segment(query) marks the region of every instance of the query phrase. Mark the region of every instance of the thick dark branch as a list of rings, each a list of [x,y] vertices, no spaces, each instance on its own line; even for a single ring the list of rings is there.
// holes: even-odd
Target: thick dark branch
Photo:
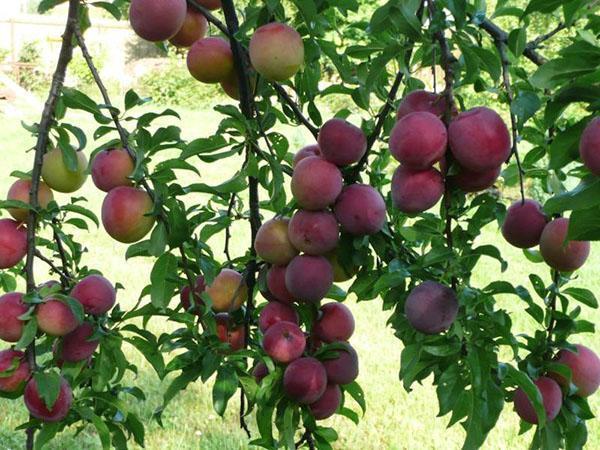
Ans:
[[[486,19],[480,23],[479,26],[481,28],[489,34],[494,40],[502,42],[506,44],[508,41],[508,33],[491,21]],[[537,52],[535,48],[527,45],[522,54],[535,64],[539,66],[545,63],[546,59],[541,55]]]
[[[566,25],[562,22],[558,22],[560,23],[552,30],[545,34],[541,35],[530,41],[526,44],[526,48],[533,50],[539,48],[541,44],[551,38],[562,30],[566,29]]]
[[[552,270],[553,289],[550,293],[548,301],[547,308],[549,316],[549,321],[547,329],[547,336],[546,340],[548,345],[550,346],[552,342],[552,336],[555,328],[556,322],[554,317],[554,313],[556,309],[556,302],[558,294],[560,287],[560,280],[561,276],[559,271],[555,270]],[[552,351],[550,348],[548,352],[548,357],[551,357]]]

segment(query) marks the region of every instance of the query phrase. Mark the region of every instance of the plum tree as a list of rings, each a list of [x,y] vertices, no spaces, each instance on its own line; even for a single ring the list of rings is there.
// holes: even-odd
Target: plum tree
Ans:
[[[322,341],[328,343],[340,341],[348,341],[353,334],[355,327],[355,322],[351,310],[345,305],[338,302],[324,304],[320,309],[320,314],[318,319],[314,325],[312,331],[316,337]]]
[[[100,151],[96,154],[91,164],[91,171],[92,179],[96,187],[104,192],[108,192],[114,188],[121,186],[132,186],[133,182],[129,177],[133,174],[134,168],[134,163],[128,152],[122,148],[115,148]]]
[[[208,30],[208,21],[204,15],[192,8],[188,6],[184,21],[180,29],[169,41],[171,44],[177,47],[184,48],[190,47],[197,41],[205,37]]]
[[[295,360],[285,369],[283,380],[283,387],[286,394],[295,401],[301,404],[312,404],[319,400],[324,393],[327,387],[327,375],[323,364],[316,359],[311,357],[304,357]]]
[[[267,285],[270,293],[274,296],[276,300],[283,303],[290,304],[294,302],[294,297],[287,288],[285,279],[287,267],[285,266],[271,266],[267,273]]]
[[[292,322],[281,321],[270,326],[264,334],[262,346],[265,352],[276,361],[282,363],[289,363],[297,359],[303,354],[306,347],[306,339],[302,331],[297,324]]]
[[[96,331],[95,327],[88,322],[84,322],[71,332],[65,335],[61,340],[57,351],[57,355],[60,360],[71,363],[88,360],[94,354],[100,343],[99,339],[91,339]]]
[[[67,163],[63,154],[60,148],[54,148],[44,155],[41,175],[47,186],[55,191],[63,193],[73,193],[83,186],[87,178],[88,160],[82,151],[75,152],[76,158],[76,167],[73,171]]]
[[[426,334],[436,334],[448,329],[455,320],[459,307],[457,298],[455,293],[452,289],[434,281],[425,281],[413,289],[407,297],[404,310],[408,321],[416,330]]]
[[[254,245],[257,255],[267,262],[271,264],[283,266],[288,264],[299,252],[293,245],[289,237],[289,228],[290,218],[276,217],[262,224],[256,236]]]
[[[389,145],[391,153],[403,166],[416,171],[425,170],[429,168],[443,157],[446,151],[448,140],[446,126],[436,115],[422,111],[408,114],[401,118],[395,125],[390,135]]]
[[[319,132],[318,137],[318,143],[321,155],[326,160],[338,166],[343,167],[358,162],[365,154],[367,147],[366,137],[361,129],[346,120],[338,118],[333,118],[324,123]]]
[[[81,303],[86,313],[97,316],[104,314],[110,310],[114,305],[116,301],[116,290],[109,280],[99,275],[89,275],[77,283],[73,289],[70,295]]]
[[[123,243],[131,243],[139,241],[150,232],[154,225],[155,219],[152,214],[154,206],[152,199],[144,190],[126,186],[120,186],[111,190],[104,199],[102,206],[102,223],[107,233],[114,239]]]
[[[546,263],[551,267],[560,271],[570,272],[578,269],[582,267],[589,256],[590,250],[590,243],[586,241],[569,241],[567,244],[567,236],[569,225],[569,219],[565,218],[556,218],[547,224],[544,228],[540,238],[540,252]]]
[[[272,326],[277,323],[283,321],[298,324],[299,322],[299,318],[298,314],[294,308],[287,304],[276,302],[269,302],[260,312],[258,324],[259,324],[259,329],[264,333]]]
[[[444,190],[444,183],[443,178],[439,171],[433,168],[421,171],[414,171],[400,165],[395,171],[392,180],[391,194],[394,205],[401,211],[407,213],[417,213],[425,211],[437,204],[442,197]]]
[[[519,248],[530,248],[539,244],[542,233],[548,221],[547,217],[543,211],[541,205],[535,200],[528,199],[523,201],[517,201],[509,207],[502,227],[502,233],[505,239],[512,245]]]
[[[300,149],[294,156],[293,163],[294,168],[301,160],[310,156],[321,156],[321,152],[318,144],[311,144],[313,145],[308,145]]]
[[[553,421],[557,416],[562,406],[562,393],[560,387],[553,379],[546,377],[541,377],[534,381],[541,395],[542,401],[546,414],[547,421]],[[538,418],[532,403],[523,390],[520,388],[514,393],[514,404],[515,410],[523,421],[533,424],[538,424]]]
[[[192,290],[189,285],[184,286],[181,290],[180,295],[180,302],[183,307],[185,311],[189,311],[192,307],[192,312],[199,315],[201,311],[199,307],[204,304],[203,300],[201,298],[201,294],[205,291],[206,287],[205,278],[201,275],[196,278],[192,298]]]
[[[218,83],[229,79],[232,75],[234,66],[232,53],[229,43],[223,39],[218,37],[208,37],[196,41],[191,47],[187,56],[187,66],[189,71],[194,78],[204,83]]]
[[[600,176],[600,117],[596,117],[590,121],[582,133],[579,146],[580,156],[585,166],[596,176]]]
[[[571,381],[577,388],[576,395],[583,397],[588,397],[596,392],[600,386],[600,358],[590,349],[580,344],[576,344],[576,352],[569,349],[561,349],[556,356],[556,361],[567,366],[571,371],[572,376]],[[561,384],[566,385],[568,384],[567,380],[563,377],[556,373],[551,373],[551,376]]]
[[[31,375],[31,370],[23,352],[9,349],[0,351],[0,392],[14,394],[18,394],[22,393],[26,383]]]
[[[501,117],[494,111],[486,107],[477,107],[461,113],[451,123],[448,130],[449,145],[453,155],[462,167],[477,172],[482,172],[496,168],[506,161],[510,153],[511,145],[509,131]]]
[[[268,79],[276,81],[284,81],[290,78],[296,74],[304,62],[304,45],[301,36],[296,30],[285,24],[276,22],[272,22],[256,29],[250,41],[248,49],[251,63],[254,68],[259,74]]]
[[[23,302],[23,294],[14,292],[8,293],[0,297],[0,339],[9,342],[17,342],[22,336],[23,332],[24,322],[19,319],[22,316],[28,311],[28,307]]]
[[[208,285],[205,291],[212,301],[212,309],[217,312],[230,312],[238,310],[246,301],[248,297],[248,290],[243,277],[239,272],[231,269],[223,269],[215,278],[212,283]]]
[[[309,210],[322,210],[333,204],[341,193],[343,186],[343,181],[341,173],[335,165],[317,156],[303,159],[295,166],[291,182],[291,189],[294,197],[301,208]]]
[[[301,252],[311,255],[323,255],[335,249],[339,240],[339,226],[335,215],[328,211],[314,211],[298,210],[291,219],[288,231],[290,240],[293,246]]]
[[[19,179],[12,184],[7,195],[7,200],[14,200],[29,204],[29,196],[31,188],[31,179]],[[54,200],[52,191],[44,182],[40,182],[37,195],[39,205],[42,209],[46,209],[50,202]],[[25,208],[10,208],[8,211],[14,219],[20,222],[26,222],[29,210]]]
[[[71,309],[69,305],[58,299],[50,297],[36,307],[36,316],[39,329],[48,335],[57,337],[64,336],[72,332],[79,326],[80,322]]]
[[[285,278],[286,287],[293,297],[299,301],[311,303],[315,303],[323,299],[333,284],[333,270],[331,265],[325,257],[321,256],[300,255],[295,257],[290,263],[286,269]]]
[[[184,23],[187,9],[185,0],[132,0],[129,12],[129,17],[132,28],[142,39],[153,42],[163,41],[171,38],[180,30]]]
[[[334,208],[335,215],[341,226],[344,231],[353,235],[359,236],[375,234],[383,228],[386,218],[386,208],[384,199],[378,191],[369,185],[361,184],[352,184],[343,189],[336,202]]]
[[[0,269],[5,269],[13,267],[21,261],[26,254],[27,250],[27,228],[20,223],[10,219],[0,219]]]
[[[246,330],[244,325],[234,324],[229,314],[227,313],[218,313],[215,317],[217,332],[217,336],[221,342],[229,344],[231,351],[237,351],[243,349],[245,346],[245,342]]]
[[[399,104],[396,119],[399,120],[411,113],[416,112],[428,112],[438,117],[442,117],[447,109],[447,105],[446,98],[439,94],[422,90],[416,90],[406,95]]]
[[[32,416],[44,422],[58,422],[64,419],[70,411],[73,400],[73,396],[71,388],[65,378],[61,377],[58,394],[57,398],[53,404],[48,404],[46,399],[42,398],[36,379],[32,378],[26,385],[24,393],[24,399],[25,405]]]
[[[337,411],[341,404],[342,396],[341,390],[339,386],[335,384],[328,384],[322,396],[316,401],[310,404],[309,408],[313,416],[317,420],[323,420],[329,418]]]
[[[340,342],[338,344],[343,348],[339,349],[336,349],[337,355],[336,357],[322,361],[322,363],[326,370],[328,382],[343,385],[351,383],[358,377],[359,371],[358,356],[354,348],[348,342]]]

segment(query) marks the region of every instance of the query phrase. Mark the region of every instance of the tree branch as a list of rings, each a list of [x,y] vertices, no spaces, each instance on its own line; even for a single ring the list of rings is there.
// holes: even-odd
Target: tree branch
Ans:
[[[35,253],[35,257],[36,257],[47,264],[51,269],[61,277],[61,282],[64,288],[64,283],[62,283],[63,279],[68,281],[69,279],[70,281],[70,276],[67,274],[65,272],[55,265],[51,259],[44,256],[40,251],[36,249]]]
[[[541,44],[551,38],[562,30],[566,29],[566,25],[562,22],[559,23],[554,29],[547,33],[539,36],[536,38],[530,41],[526,44],[526,48],[533,50],[539,48]]]
[[[35,151],[31,183],[31,189],[29,195],[29,203],[32,207],[29,211],[27,222],[27,256],[25,266],[27,293],[35,292],[36,286],[34,275],[34,261],[36,254],[36,234],[38,223],[38,214],[37,210],[39,206],[38,193],[40,182],[43,158],[48,146],[50,129],[54,120],[55,108],[64,82],[67,66],[72,58],[73,46],[73,33],[77,25],[79,6],[79,0],[69,0],[69,7],[66,25],[62,38],[62,42],[59,56],[52,80],[50,89],[41,117]],[[30,367],[33,371],[37,370],[35,340],[27,347],[26,356]],[[33,449],[35,442],[35,428],[31,427],[26,430],[27,439],[26,444],[27,449]]]
[[[484,19],[478,26],[485,31],[495,40],[501,41],[506,44],[508,41],[508,33],[502,29],[494,23],[488,19]],[[523,55],[535,64],[539,66],[545,63],[546,59],[541,55],[537,52],[535,48],[527,45],[523,51]]]
[[[279,95],[280,99],[291,108],[298,121],[305,126],[314,137],[318,138],[319,128],[312,124],[304,115],[298,105],[290,96],[281,84],[275,82],[271,82],[272,86]]]

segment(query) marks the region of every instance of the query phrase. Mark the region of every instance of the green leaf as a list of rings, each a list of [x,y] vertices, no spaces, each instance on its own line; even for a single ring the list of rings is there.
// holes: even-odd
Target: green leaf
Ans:
[[[56,422],[54,423],[45,423],[40,430],[35,436],[35,443],[34,450],[43,450],[48,443],[55,437],[59,430],[61,426],[61,422]]]
[[[353,382],[345,385],[343,387],[344,392],[347,392],[357,403],[360,407],[364,415],[366,412],[366,402],[364,392],[360,386],[357,382]]]
[[[523,52],[526,46],[527,42],[527,30],[525,26],[517,29],[512,29],[508,36],[508,47],[515,56],[519,57]]]
[[[577,210],[572,212],[569,222],[568,239],[571,240],[577,240],[596,241],[600,240],[600,207],[598,206],[592,208]]]
[[[18,342],[16,343],[15,348],[18,350],[23,350],[27,348],[27,346],[33,342],[37,333],[38,328],[37,324],[37,320],[35,316],[32,316],[26,323],[23,329],[23,332]]]
[[[159,257],[152,270],[150,277],[152,284],[150,294],[152,303],[155,307],[160,308],[166,307],[173,296],[178,284],[172,281],[177,275],[177,259],[174,255],[167,253]]]
[[[51,410],[57,401],[60,392],[61,378],[59,374],[55,372],[35,372],[34,377],[40,397],[43,399],[44,403],[49,410]]]
[[[225,413],[228,402],[237,390],[238,384],[238,377],[234,369],[228,365],[224,365],[218,370],[212,394],[213,398],[213,406],[216,412],[222,417]]]
[[[94,425],[100,439],[103,450],[109,450],[111,446],[110,432],[106,424],[100,416],[96,415],[92,409],[85,407],[74,406],[74,410],[83,418]]]
[[[600,204],[600,178],[594,176],[590,176],[582,180],[580,184],[574,189],[570,191],[562,193],[551,198],[544,204],[544,211],[549,214],[561,213],[565,211],[574,210],[582,210],[591,208]]]
[[[598,302],[593,292],[587,289],[583,288],[569,287],[571,288],[563,289],[562,293],[594,309],[598,308]]]
[[[528,91],[519,91],[511,106],[511,110],[515,115],[517,117],[518,129],[521,130],[526,122],[539,110],[542,104],[538,96],[534,92]]]
[[[82,207],[78,205],[70,204],[65,205],[60,208],[64,211],[67,211],[75,213],[83,216],[90,219],[98,228],[100,224],[98,219],[96,215],[91,211],[86,208]]]
[[[541,428],[546,424],[546,415],[542,400],[542,397],[537,387],[527,374],[515,368],[509,364],[504,364],[503,366],[506,370],[506,381],[513,383],[523,390],[532,404],[536,412],[538,419],[538,423]]]

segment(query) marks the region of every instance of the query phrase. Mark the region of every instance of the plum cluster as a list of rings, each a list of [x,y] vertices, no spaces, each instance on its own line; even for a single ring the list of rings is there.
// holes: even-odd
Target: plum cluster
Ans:
[[[441,119],[448,109],[444,96],[422,90],[410,92],[401,102],[397,114],[397,121],[390,135],[389,146],[391,154],[402,164],[396,169],[392,179],[392,199],[395,206],[402,212],[413,214],[425,211],[437,204],[444,194],[446,182],[466,192],[476,192],[484,190],[492,186],[500,174],[501,166],[510,155],[510,136],[507,126],[496,112],[486,107],[477,107],[458,114],[452,110],[452,119],[448,128]],[[448,159],[452,159],[452,168],[448,167]],[[434,164],[439,164],[441,171],[435,168]]]
[[[187,55],[187,66],[190,73],[196,80],[205,83],[219,83],[226,94],[238,101],[240,96],[238,80],[235,70],[233,55],[229,41],[217,36],[207,36],[208,24],[206,17],[192,6],[187,6],[186,0],[132,0],[130,10],[130,22],[133,29],[142,39],[153,42],[168,41],[173,45],[181,49],[189,49]],[[294,76],[304,62],[304,45],[300,34],[294,29],[283,23],[273,22],[257,28],[251,39],[248,50],[252,68],[262,76],[271,81],[284,81]],[[199,4],[212,10],[221,8],[221,0],[198,0]]]
[[[38,331],[54,340],[53,351],[53,363],[60,368],[66,363],[90,363],[93,355],[100,344],[101,332],[96,320],[107,313],[116,303],[116,290],[108,280],[99,275],[89,275],[78,282],[69,293],[71,300],[79,303],[84,313],[83,321],[74,312],[62,290],[60,283],[52,280],[39,286],[40,301],[36,303],[25,303],[23,294],[16,292],[8,293],[0,297],[0,339],[9,343],[16,343],[23,337],[25,325],[24,317],[34,317],[37,323]],[[11,397],[16,398],[23,394],[25,404],[31,415],[45,422],[55,422],[63,420],[68,414],[73,400],[72,390],[67,380],[61,376],[58,396],[53,404],[48,404],[38,390],[37,381],[32,375],[32,370],[23,352],[12,349],[8,349],[0,352],[0,392]]]

